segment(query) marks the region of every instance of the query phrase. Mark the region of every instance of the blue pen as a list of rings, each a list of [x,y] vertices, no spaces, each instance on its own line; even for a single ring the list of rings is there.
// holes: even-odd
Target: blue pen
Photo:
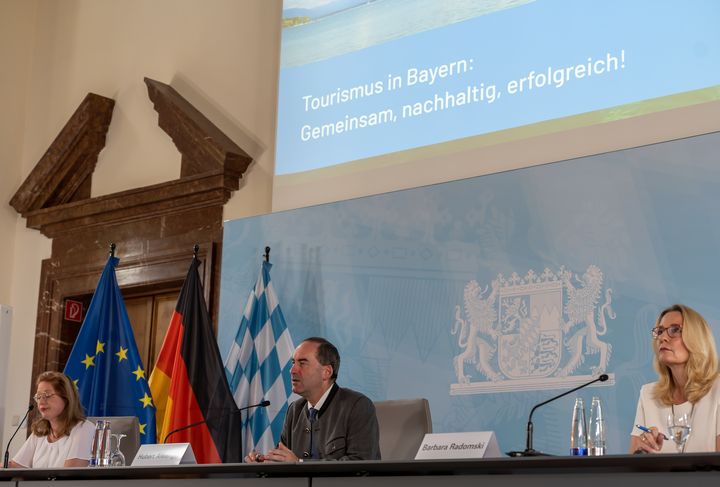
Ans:
[[[635,426],[642,431],[649,433],[653,433],[653,431],[651,429],[641,425],[637,424]],[[667,436],[665,434],[661,433],[660,433],[665,440],[668,440]]]

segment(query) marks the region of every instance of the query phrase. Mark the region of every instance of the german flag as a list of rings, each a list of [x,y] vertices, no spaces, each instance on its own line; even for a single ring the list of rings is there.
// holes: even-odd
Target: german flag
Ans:
[[[193,426],[173,434],[168,440],[173,443],[187,442],[191,444],[198,463],[241,463],[241,417],[229,388],[215,337],[212,330],[198,273],[199,260],[195,257],[192,262],[151,377],[148,383],[156,406],[157,442],[164,442],[168,433],[183,427]]]

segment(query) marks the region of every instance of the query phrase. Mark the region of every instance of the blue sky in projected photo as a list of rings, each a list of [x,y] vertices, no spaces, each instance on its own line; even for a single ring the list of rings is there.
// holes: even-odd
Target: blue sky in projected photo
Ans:
[[[282,30],[281,68],[297,66],[330,58],[402,37],[529,3],[536,0],[454,0],[450,2],[440,2],[436,0],[382,0],[370,2],[365,0],[284,0],[283,20],[302,16],[311,20],[307,23]]]
[[[380,0],[313,20],[307,24],[283,29],[283,64],[289,59],[285,43],[302,36],[303,29],[315,40],[303,50],[336,48],[359,36],[351,25],[361,8],[368,47],[317,62],[281,68],[277,136],[276,174],[289,174],[384,154],[665,96],[720,85],[720,2],[699,0],[681,3],[640,0],[634,2],[577,0],[569,1],[540,0],[505,9],[512,2],[479,2],[486,7],[491,4],[501,9],[484,15],[467,11],[440,21],[441,27],[426,30],[413,28],[420,33],[400,36],[376,45],[369,30],[404,21],[400,6],[422,7],[426,1]],[[431,69],[456,62],[453,76],[437,77],[434,83],[411,83],[410,70]],[[326,105],[330,96],[355,87],[367,88],[366,96],[312,110],[312,103]],[[444,110],[434,99],[446,100],[475,89],[474,101]],[[567,71],[562,84],[548,82],[547,69]],[[332,42],[316,37],[324,24],[336,32]],[[602,68],[589,76],[575,69],[587,69],[588,63]],[[364,116],[367,127],[352,127],[353,120],[362,121]],[[419,102],[421,114],[410,116],[407,107],[417,110]],[[389,76],[399,80],[393,90],[389,88]],[[367,21],[378,13],[382,23]],[[345,21],[349,25],[344,29],[337,27]],[[508,86],[516,82],[514,94]],[[379,124],[371,125],[374,116]]]

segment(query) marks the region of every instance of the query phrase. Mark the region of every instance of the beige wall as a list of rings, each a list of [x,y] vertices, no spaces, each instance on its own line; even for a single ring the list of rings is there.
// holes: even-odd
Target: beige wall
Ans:
[[[93,197],[177,178],[180,171],[180,157],[168,136],[157,125],[157,118],[142,78],[146,76],[172,85],[256,159],[238,190],[226,206],[225,217],[231,219],[270,211],[271,196],[281,0],[0,0],[0,106],[4,107],[0,122],[0,230],[4,243],[0,257],[0,303],[14,307],[14,318],[8,369],[0,372],[7,375],[7,389],[1,392],[6,409],[2,445],[9,439],[12,419],[27,408],[41,260],[50,256],[50,241],[36,231],[29,230],[7,203],[88,91],[117,100],[105,150],[101,153],[93,179]],[[15,439],[12,451],[17,451],[23,439]]]
[[[18,1],[0,3],[0,90],[0,102],[4,115],[0,119],[0,194],[4,198],[0,207],[0,234],[3,238],[3,245],[0,254],[0,276],[13,274],[13,254],[17,214],[6,202],[20,184],[22,145],[25,121],[26,86],[31,65],[30,61],[33,44],[34,32],[35,1],[19,2]],[[0,304],[9,304],[12,289],[11,280],[0,277]]]
[[[29,94],[27,86],[31,71],[36,26],[35,19],[37,2],[33,0],[24,2],[0,0],[0,106],[3,114],[0,118],[0,198],[0,234],[2,238],[2,249],[0,253],[0,303],[14,308],[14,318],[11,329],[10,346],[2,349],[10,350],[9,356],[0,357],[0,385],[6,386],[0,392],[3,402],[0,406],[0,431],[4,444],[8,435],[9,425],[7,419],[11,414],[15,401],[8,399],[21,391],[27,399],[27,385],[30,374],[26,372],[32,361],[23,360],[23,355],[30,356],[33,347],[31,327],[35,316],[32,299],[24,299],[14,276],[29,276],[30,270],[22,267],[26,263],[39,271],[39,265],[33,265],[32,261],[39,261],[39,256],[48,255],[42,248],[27,262],[20,262],[17,257],[24,251],[19,244],[19,235],[25,234],[21,220],[16,213],[7,203],[18,187],[24,174],[22,157],[24,136],[26,132],[26,104]],[[38,275],[35,279],[35,288],[31,295],[37,296]],[[20,311],[19,301],[25,301],[25,310]],[[20,405],[20,410],[25,409],[26,405]],[[35,236],[35,242],[43,239]],[[13,368],[17,363],[20,368]]]

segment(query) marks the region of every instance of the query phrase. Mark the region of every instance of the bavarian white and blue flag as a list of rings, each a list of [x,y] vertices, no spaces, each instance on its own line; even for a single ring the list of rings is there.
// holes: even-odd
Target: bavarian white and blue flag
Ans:
[[[297,396],[291,399],[292,389],[290,374],[291,362],[294,346],[270,278],[271,263],[263,262],[261,270],[254,288],[251,292],[244,311],[237,334],[225,362],[225,371],[237,405],[240,408],[267,400],[271,402],[267,408],[258,408],[250,409],[243,424],[243,449],[246,453],[253,449],[263,452],[275,447],[280,438],[284,419],[288,406]]]
[[[77,338],[63,372],[77,385],[82,404],[88,416],[135,416],[139,418],[141,443],[155,443],[156,435],[155,410],[143,365],[140,358],[123,298],[116,279],[115,267],[120,260],[112,255],[105,266]]]

